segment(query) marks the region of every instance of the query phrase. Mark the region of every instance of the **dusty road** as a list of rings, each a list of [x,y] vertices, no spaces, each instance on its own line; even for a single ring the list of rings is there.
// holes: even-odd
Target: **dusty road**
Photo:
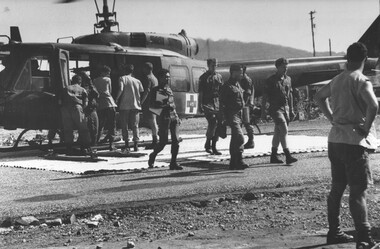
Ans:
[[[33,215],[38,218],[50,218],[61,217],[65,224],[72,214],[76,214],[77,222],[55,227],[36,226],[28,227],[15,226],[10,232],[0,234],[0,248],[75,248],[79,249],[96,248],[122,248],[127,246],[127,241],[133,241],[137,248],[271,248],[354,248],[354,244],[341,245],[337,247],[324,245],[327,225],[326,212],[326,197],[329,188],[330,172],[326,152],[296,154],[300,161],[291,166],[268,164],[269,157],[249,158],[250,168],[244,171],[233,171],[227,170],[228,161],[212,163],[187,164],[182,172],[173,172],[165,168],[136,172],[122,172],[86,175],[75,175],[56,172],[16,168],[0,167],[0,222],[6,218]],[[380,239],[380,214],[378,204],[380,197],[380,170],[379,165],[380,154],[371,154],[371,160],[376,184],[371,185],[369,198],[370,220],[374,228],[375,238]],[[326,135],[326,123],[312,125],[303,123],[290,133],[313,132],[317,135]],[[348,232],[352,232],[352,223],[347,206],[347,195],[342,205],[342,218],[343,226]],[[95,228],[89,228],[84,221],[100,213],[105,219]]]
[[[0,208],[2,217],[9,216],[35,215],[37,217],[67,217],[74,214],[82,218],[98,213],[105,215],[120,211],[124,217],[119,220],[125,225],[121,230],[115,231],[111,221],[116,218],[111,216],[99,228],[90,230],[83,229],[81,235],[77,234],[78,225],[68,225],[58,228],[30,228],[3,235],[0,244],[6,248],[45,248],[57,246],[69,245],[73,248],[94,248],[101,243],[104,248],[122,248],[128,238],[136,242],[136,248],[212,248],[317,248],[324,244],[326,231],[325,198],[328,190],[329,168],[325,152],[296,155],[301,160],[292,166],[267,164],[268,157],[249,159],[251,167],[244,171],[231,171],[226,169],[229,162],[193,165],[188,165],[183,172],[174,172],[164,169],[134,173],[112,173],[83,176],[79,176],[53,172],[10,168],[0,168],[1,182]],[[380,227],[377,205],[379,191],[378,180],[371,188],[370,209],[375,211],[371,221],[375,228]],[[379,179],[380,171],[377,164],[380,158],[380,154],[372,154],[375,178]],[[344,221],[345,227],[352,230],[352,224],[346,208]],[[248,192],[257,194],[254,200],[244,201],[243,195]],[[205,208],[193,203],[208,202]],[[351,245],[342,248],[355,248]]]

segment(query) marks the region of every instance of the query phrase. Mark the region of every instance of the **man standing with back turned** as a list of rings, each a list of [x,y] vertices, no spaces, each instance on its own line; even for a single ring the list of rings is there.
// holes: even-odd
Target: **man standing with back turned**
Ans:
[[[349,203],[350,210],[357,233],[357,248],[359,248],[363,242],[368,243],[371,249],[375,244],[370,234],[371,229],[368,219],[366,200],[366,191],[368,184],[372,183],[372,177],[369,163],[368,150],[376,148],[376,136],[373,124],[378,108],[378,103],[371,82],[362,73],[367,56],[367,50],[364,44],[358,42],[352,44],[347,50],[347,61],[346,70],[337,76],[328,84],[321,89],[317,94],[315,98],[322,111],[332,125],[328,138],[328,154],[331,164],[332,180],[332,184],[327,203],[328,209],[328,213],[329,231],[327,235],[327,244],[343,243],[352,241],[353,237],[342,232],[340,228],[340,218],[339,214],[340,210],[342,196],[348,183],[350,188]],[[331,107],[327,100],[330,98]]]
[[[222,155],[216,148],[216,144],[218,140],[218,134],[216,134],[217,125],[220,120],[219,109],[219,93],[220,89],[223,84],[223,80],[221,75],[215,71],[217,66],[217,62],[216,59],[208,59],[207,61],[208,71],[201,75],[199,79],[199,108],[200,112],[204,112],[205,116],[207,120],[208,124],[206,135],[206,139],[205,148],[206,152],[216,155]]]
[[[139,80],[132,76],[135,67],[131,64],[127,64],[125,67],[125,75],[119,78],[119,91],[116,98],[116,103],[118,103],[122,132],[123,139],[125,142],[125,148],[124,152],[129,152],[129,145],[128,128],[132,129],[133,133],[134,151],[138,151],[139,131],[139,112],[141,109],[141,105],[140,98],[141,94],[144,90],[142,84]],[[128,127],[131,125],[133,127]]]

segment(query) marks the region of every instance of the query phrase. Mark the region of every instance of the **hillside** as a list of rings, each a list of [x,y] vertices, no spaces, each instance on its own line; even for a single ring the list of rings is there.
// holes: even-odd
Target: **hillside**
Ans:
[[[256,60],[275,59],[281,57],[294,58],[309,57],[313,56],[312,52],[307,51],[288,47],[260,42],[255,42],[245,43],[237,41],[227,40],[219,40],[217,41],[209,40],[209,53],[207,47],[207,40],[201,39],[196,39],[199,45],[199,52],[196,58],[204,60],[209,57],[213,58],[218,58],[219,61],[242,60]],[[328,56],[330,52],[317,52],[317,56]],[[337,53],[333,52],[332,55],[337,55]]]

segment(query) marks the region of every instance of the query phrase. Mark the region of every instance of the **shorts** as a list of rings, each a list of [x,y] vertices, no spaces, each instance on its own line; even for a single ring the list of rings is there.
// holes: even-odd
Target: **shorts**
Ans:
[[[331,163],[331,167],[332,181],[338,183],[348,184],[350,186],[357,185],[362,186],[365,190],[368,186],[368,185],[373,183],[372,174],[371,169],[369,163],[369,157],[368,152],[366,148],[358,145],[354,145],[339,143],[334,143],[328,142],[328,155]]]

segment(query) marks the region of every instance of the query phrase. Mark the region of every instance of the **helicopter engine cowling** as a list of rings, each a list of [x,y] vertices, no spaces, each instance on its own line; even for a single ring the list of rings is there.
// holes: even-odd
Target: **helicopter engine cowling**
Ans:
[[[72,43],[79,44],[85,44],[108,45],[111,43],[116,43],[122,46],[153,48],[167,49],[192,58],[198,53],[199,49],[198,45],[195,39],[187,37],[185,32],[183,30],[178,34],[162,34],[146,32],[110,32],[91,34],[93,35],[87,35],[75,38]]]

